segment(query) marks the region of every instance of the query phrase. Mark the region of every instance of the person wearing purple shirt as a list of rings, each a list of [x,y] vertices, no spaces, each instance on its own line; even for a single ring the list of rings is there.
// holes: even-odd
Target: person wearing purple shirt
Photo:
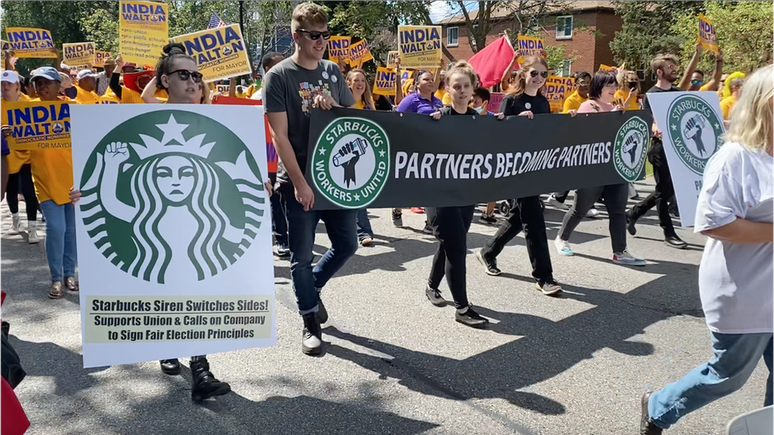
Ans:
[[[416,87],[415,92],[410,94],[403,98],[397,108],[398,112],[423,114],[430,115],[444,107],[442,101],[433,95],[436,89],[436,78],[430,71],[420,71],[416,77]],[[398,228],[402,227],[402,212],[400,208],[395,208],[392,212],[392,222]],[[433,231],[426,223],[424,231],[429,234]]]

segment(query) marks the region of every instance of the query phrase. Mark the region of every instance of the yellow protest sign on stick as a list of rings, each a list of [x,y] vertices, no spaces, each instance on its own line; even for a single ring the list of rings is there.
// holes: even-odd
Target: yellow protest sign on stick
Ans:
[[[360,67],[364,63],[368,61],[374,59],[368,47],[368,44],[366,40],[362,40],[350,45],[350,49],[349,62],[352,67]]]
[[[121,1],[120,6],[120,24],[119,39],[120,53],[124,62],[139,64],[155,64],[161,56],[163,48],[168,42],[168,4],[142,1]]]
[[[70,128],[70,120],[69,103],[62,101],[36,101],[34,102],[5,102],[3,106],[2,121],[3,125],[8,125],[11,129],[11,135],[8,139],[9,147],[16,150],[41,150],[71,147]]]
[[[394,69],[396,66],[396,62],[399,57],[399,52],[397,51],[389,51],[388,54],[386,65],[386,67],[390,69]]]
[[[519,53],[519,56],[517,60],[519,64],[523,64],[526,57],[536,56],[545,59],[547,56],[544,46],[544,42],[541,38],[522,35],[519,35],[517,39],[517,49]]]
[[[702,14],[699,14],[698,19],[699,28],[698,41],[702,45],[705,50],[711,51],[718,55],[719,51],[719,47],[715,28],[707,17]]]
[[[570,90],[572,90],[574,81],[572,78],[568,78],[556,76],[549,76],[545,82],[544,95],[549,102],[552,113],[561,113],[563,109],[563,105],[564,101],[568,95]]]
[[[399,26],[398,30],[399,42],[398,40],[400,58],[402,67],[419,68],[432,68],[437,67],[441,64],[442,54],[441,26]]]
[[[6,30],[6,35],[10,46],[10,50],[14,52],[14,56],[18,58],[57,58],[52,39],[51,34],[48,30],[36,28],[7,27]]]
[[[199,72],[203,74],[205,83],[252,73],[244,41],[238,23],[223,27],[214,28],[172,38],[172,40],[183,44],[187,52],[197,64]]]
[[[216,84],[215,87],[215,91],[220,93],[226,95],[230,92],[229,91],[230,86],[227,84]]]
[[[82,42],[80,43],[67,43],[63,44],[63,61],[69,66],[92,65],[95,63],[95,46],[93,42]]]
[[[111,56],[110,52],[98,51],[99,50],[95,51],[95,58],[93,66],[98,67],[104,67],[105,59]]]
[[[350,36],[331,36],[328,42],[328,53],[330,61],[337,63],[342,59],[348,61],[349,54],[350,50],[351,38]]]
[[[378,67],[376,73],[376,77],[373,89],[373,93],[379,95],[386,95],[388,96],[395,95],[396,91],[395,87],[397,78],[397,71],[388,68]]]

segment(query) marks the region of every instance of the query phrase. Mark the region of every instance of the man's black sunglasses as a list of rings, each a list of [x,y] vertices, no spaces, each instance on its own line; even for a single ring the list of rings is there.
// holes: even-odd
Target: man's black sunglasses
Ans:
[[[542,76],[543,78],[547,78],[549,74],[548,73],[547,71],[539,72],[535,70],[530,71],[531,78],[532,76],[533,78],[538,76],[538,74]]]
[[[329,31],[319,32],[321,31],[310,31],[303,29],[297,29],[298,34],[299,33],[304,33],[308,34],[310,39],[313,40],[317,40],[321,37],[325,40],[329,40],[331,35]]]
[[[180,70],[176,70],[169,73],[168,75],[171,75],[177,73],[179,77],[182,81],[186,81],[190,78],[193,78],[194,83],[201,83],[203,76],[200,72],[196,71]]]

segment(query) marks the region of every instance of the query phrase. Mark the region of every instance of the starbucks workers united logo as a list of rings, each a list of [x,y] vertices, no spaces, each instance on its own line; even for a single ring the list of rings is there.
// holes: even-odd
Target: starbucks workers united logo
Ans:
[[[649,125],[639,117],[635,116],[626,121],[618,130],[615,140],[613,155],[614,165],[618,174],[628,182],[632,182],[636,181],[642,172],[645,166],[650,129]]]
[[[667,111],[667,128],[663,128],[664,134],[668,134],[677,154],[682,161],[690,170],[699,175],[703,174],[706,164],[710,158],[722,144],[723,123],[714,110],[701,98],[691,95],[684,95],[674,100]]]
[[[335,119],[324,129],[317,142],[312,157],[312,174],[314,183],[319,192],[332,203],[343,208],[352,209],[363,208],[375,200],[385,185],[389,176],[390,162],[389,140],[381,126],[367,119],[350,117]]]
[[[111,263],[125,272],[149,282],[164,284],[206,279],[224,271],[244,254],[256,236],[264,214],[264,189],[261,174],[251,153],[238,136],[217,121],[196,113],[178,110],[164,110],[139,115],[120,124],[101,139],[85,166],[82,176],[82,199],[79,204],[89,236],[97,248]]]

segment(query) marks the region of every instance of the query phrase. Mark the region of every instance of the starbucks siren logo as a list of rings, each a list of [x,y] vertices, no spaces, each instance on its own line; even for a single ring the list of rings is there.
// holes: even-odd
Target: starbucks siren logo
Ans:
[[[178,110],[165,110],[147,113],[130,119],[117,126],[101,139],[87,162],[82,175],[82,199],[79,204],[88,233],[98,250],[113,264],[125,272],[149,282],[165,284],[190,282],[193,278],[200,281],[224,271],[244,254],[256,236],[266,208],[263,182],[254,157],[239,137],[217,121],[196,113]]]
[[[639,117],[635,116],[626,121],[620,128],[616,135],[613,155],[614,165],[618,174],[628,182],[632,182],[636,181],[642,172],[646,162],[647,148],[650,128],[646,122]]]
[[[698,175],[702,175],[709,159],[722,144],[723,123],[714,110],[701,98],[691,95],[684,95],[674,100],[667,111],[667,118],[668,126],[666,130],[678,156],[689,169]]]
[[[334,204],[347,209],[357,209],[365,207],[376,199],[386,183],[389,175],[390,161],[389,139],[381,126],[368,119],[348,117],[336,119],[325,128],[317,141],[312,158],[312,174],[315,185],[325,198]]]

